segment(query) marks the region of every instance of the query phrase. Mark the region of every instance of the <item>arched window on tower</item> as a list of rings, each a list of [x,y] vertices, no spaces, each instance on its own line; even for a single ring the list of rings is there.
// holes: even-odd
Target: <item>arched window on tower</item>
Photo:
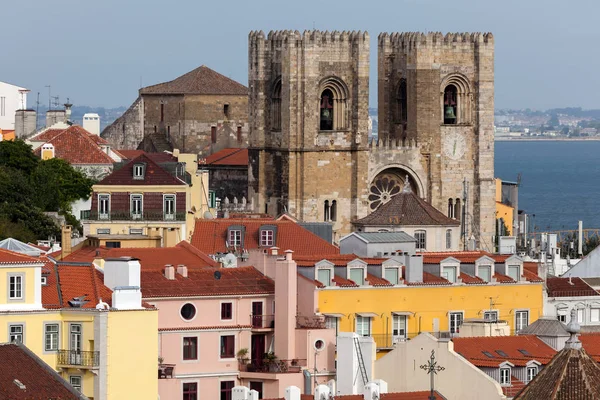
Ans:
[[[449,218],[454,218],[454,207],[453,200],[451,197],[448,201],[448,214],[447,214]]]
[[[455,200],[454,213],[454,218],[460,221],[462,213],[461,202],[460,198],[458,198]]]
[[[281,116],[282,112],[281,107],[281,79],[278,79],[275,83],[272,94],[271,101],[271,125],[273,131],[281,131],[282,120]]]
[[[444,106],[443,110],[444,120],[444,124],[456,124],[457,122],[458,105],[457,92],[458,92],[456,86],[452,84],[447,85],[444,91],[444,100],[443,102]]]
[[[321,96],[320,115],[320,130],[324,131],[333,130],[334,128],[334,113],[333,94],[331,90],[327,89],[322,92]]]
[[[330,213],[331,209],[330,208],[329,201],[327,200],[325,200],[324,205],[324,221],[326,222],[330,221]]]
[[[397,122],[404,124],[408,123],[407,122],[407,117],[408,113],[407,106],[407,87],[405,79],[401,79],[398,89],[397,96]]]
[[[331,202],[330,215],[331,221],[336,221],[337,219],[337,202],[338,201],[334,200]]]

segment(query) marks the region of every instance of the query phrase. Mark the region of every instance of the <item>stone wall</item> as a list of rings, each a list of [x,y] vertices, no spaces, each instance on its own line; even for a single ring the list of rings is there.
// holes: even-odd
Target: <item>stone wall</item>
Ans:
[[[133,150],[138,148],[139,143],[143,140],[144,122],[143,123],[144,104],[142,98],[138,97],[135,101],[124,114],[103,130],[100,136],[109,142],[114,149],[120,149]]]

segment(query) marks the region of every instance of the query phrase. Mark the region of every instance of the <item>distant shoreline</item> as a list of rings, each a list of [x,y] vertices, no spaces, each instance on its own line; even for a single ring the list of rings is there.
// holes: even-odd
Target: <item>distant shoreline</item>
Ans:
[[[515,137],[508,138],[502,137],[495,137],[495,141],[509,142],[513,141],[528,142],[549,142],[556,141],[560,142],[562,141],[566,142],[569,141],[573,142],[580,141],[600,141],[600,137],[576,138],[535,138],[527,137],[523,138]]]

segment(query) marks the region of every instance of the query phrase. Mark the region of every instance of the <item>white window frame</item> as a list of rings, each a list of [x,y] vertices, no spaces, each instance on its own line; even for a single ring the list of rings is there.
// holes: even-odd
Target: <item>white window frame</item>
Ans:
[[[538,367],[536,366],[527,366],[526,369],[526,383],[528,383],[537,375],[538,371]],[[529,375],[531,375],[530,373],[532,370],[533,372],[532,376]]]
[[[227,300],[225,301],[221,301],[219,304],[219,308],[218,313],[219,311],[219,317],[220,321],[225,321],[233,323],[234,321],[235,314],[234,305],[234,301],[232,300]],[[227,319],[223,319],[222,310],[223,304],[230,304],[231,306],[231,318]]]
[[[69,378],[69,382],[72,387],[79,392],[82,392],[83,390],[83,379],[81,375],[70,375]],[[72,378],[75,378],[75,382],[77,380],[79,380],[79,383],[74,383],[74,379]]]
[[[483,317],[484,321],[497,322],[498,322],[499,318],[499,314],[498,310],[484,310],[483,315]],[[489,318],[488,316],[493,316],[493,318]]]
[[[130,194],[130,213],[132,218],[135,219],[142,219],[143,213],[143,194],[139,193],[132,193],[134,194]],[[139,201],[139,210],[134,210],[134,204]]]
[[[270,247],[274,245],[274,231],[270,229],[262,229],[260,233],[261,237],[260,238],[260,246],[266,246]]]
[[[8,301],[23,301],[25,297],[24,293],[25,291],[25,275],[22,273],[9,273],[7,281],[8,288],[7,289]],[[14,280],[14,289],[10,288],[13,284],[13,278]]]
[[[355,331],[359,336],[364,337],[371,336],[371,331],[372,317],[363,317],[359,315],[356,315],[355,322]],[[365,325],[366,327],[366,333],[365,330]],[[366,335],[364,334],[367,333]]]
[[[479,265],[478,268],[478,277],[483,280],[487,282],[491,282],[493,274],[493,269],[491,265]],[[489,270],[489,280],[481,276],[481,269],[484,268],[485,270]]]
[[[600,308],[596,307],[591,307],[590,310],[590,322],[600,322]],[[594,317],[595,315],[595,319]]]
[[[392,316],[392,337],[396,338],[407,339],[407,333],[408,319],[406,315],[394,314]]]
[[[385,267],[383,277],[387,280],[394,285],[398,285],[400,281],[400,271],[398,267]],[[395,278],[396,278],[395,282],[392,282],[389,278],[388,280],[387,273],[388,271],[392,271],[395,272],[396,276]]]
[[[20,323],[14,322],[16,323],[9,323],[8,326],[8,340],[11,344],[14,340],[13,337],[17,337],[21,336],[19,342],[24,344],[25,342],[25,323]],[[15,330],[13,333],[13,328],[20,328],[20,333]]]
[[[517,333],[521,330],[525,328],[529,325],[529,310],[527,309],[523,309],[519,310],[515,310],[515,325],[514,323],[515,329],[515,333]],[[526,323],[523,327],[522,323],[522,319],[518,316],[522,315],[526,315]]]
[[[98,218],[101,219],[109,219],[110,213],[110,206],[111,194],[101,193],[99,194],[98,195]],[[102,203],[106,201],[106,208],[107,209],[103,210]]]
[[[464,320],[464,311],[450,311],[448,314],[449,331],[451,335],[459,334],[460,330],[460,326],[463,324]],[[456,320],[458,319],[458,325],[456,325]]]
[[[143,228],[129,228],[129,234],[132,235],[143,235],[144,231]]]
[[[331,268],[317,268],[317,280],[322,284],[327,287],[331,286],[331,283],[333,275],[333,269]],[[324,282],[319,279],[319,273],[322,271],[327,271],[329,274],[329,280],[328,282]]]
[[[242,231],[239,229],[233,229],[229,230],[229,236],[228,238],[229,246],[237,247],[241,247],[242,239]]]
[[[111,232],[110,228],[97,228],[96,230],[96,234],[98,235],[103,234],[110,234]]]
[[[165,220],[173,220],[175,219],[176,211],[176,195],[174,194],[164,194],[163,197],[163,213]],[[172,201],[172,208],[171,212],[169,212],[167,204]]]
[[[585,317],[586,319],[586,311],[584,307],[580,306],[579,305],[576,309],[577,311],[577,315],[578,323],[582,325],[584,325],[586,322]]]
[[[418,251],[422,251],[426,250],[427,246],[427,231],[425,230],[417,230],[414,232],[414,236],[416,240],[416,250]],[[422,235],[422,241],[420,237],[417,237],[417,235]]]
[[[361,267],[355,267],[353,268],[348,268],[348,279],[354,281],[357,285],[361,286],[365,284],[365,269]],[[356,282],[353,278],[352,280],[352,272],[357,270],[360,271],[361,275],[361,280],[360,282]]]
[[[566,314],[557,314],[557,320],[566,324],[567,316]]]
[[[200,348],[201,340],[200,342],[200,337],[201,336],[192,334],[182,333],[181,336],[181,362],[184,363],[199,363],[201,358],[200,357]],[[185,338],[196,338],[196,358],[194,359],[185,359],[184,356],[184,344]]]
[[[503,386],[510,386],[511,384],[511,368],[509,367],[502,367],[501,366],[499,375],[500,383]],[[506,376],[503,376],[503,373],[507,372]]]
[[[133,169],[133,178],[136,179],[140,179],[140,180],[144,178],[144,165],[142,164],[134,164]]]
[[[452,283],[456,283],[458,279],[458,269],[456,266],[452,265],[445,265],[443,266],[442,267],[442,277]],[[448,268],[449,269],[453,269],[453,279],[450,279],[449,276],[445,270]]]
[[[59,350],[60,342],[60,322],[44,322],[44,340],[43,347],[45,353],[53,353]],[[56,331],[48,332],[48,327],[56,326]],[[50,349],[48,345],[49,340],[50,342]]]
[[[46,276],[42,276],[41,279],[41,283],[43,286],[47,285],[47,278]]]
[[[335,329],[335,333],[337,338],[339,331],[339,323],[340,319],[339,317],[331,316],[326,316],[325,319],[325,324],[326,328],[331,329]]]
[[[521,274],[521,270],[520,265],[507,265],[506,269],[507,275],[508,276],[512,279],[517,282],[520,281]],[[511,276],[511,269],[513,272],[516,267],[517,272],[517,276],[515,277]]]

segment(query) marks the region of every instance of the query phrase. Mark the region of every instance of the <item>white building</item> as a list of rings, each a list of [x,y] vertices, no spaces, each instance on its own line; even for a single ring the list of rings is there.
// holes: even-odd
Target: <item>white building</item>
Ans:
[[[20,109],[25,109],[27,106],[27,89],[4,82],[0,82],[0,129],[7,130],[15,130],[15,112]]]
[[[544,315],[558,320],[566,324],[572,310],[576,310],[579,324],[583,327],[591,327],[585,330],[596,330],[600,329],[600,294],[595,290],[583,279],[577,277],[561,278],[550,278],[546,279],[547,295],[544,300]]]

